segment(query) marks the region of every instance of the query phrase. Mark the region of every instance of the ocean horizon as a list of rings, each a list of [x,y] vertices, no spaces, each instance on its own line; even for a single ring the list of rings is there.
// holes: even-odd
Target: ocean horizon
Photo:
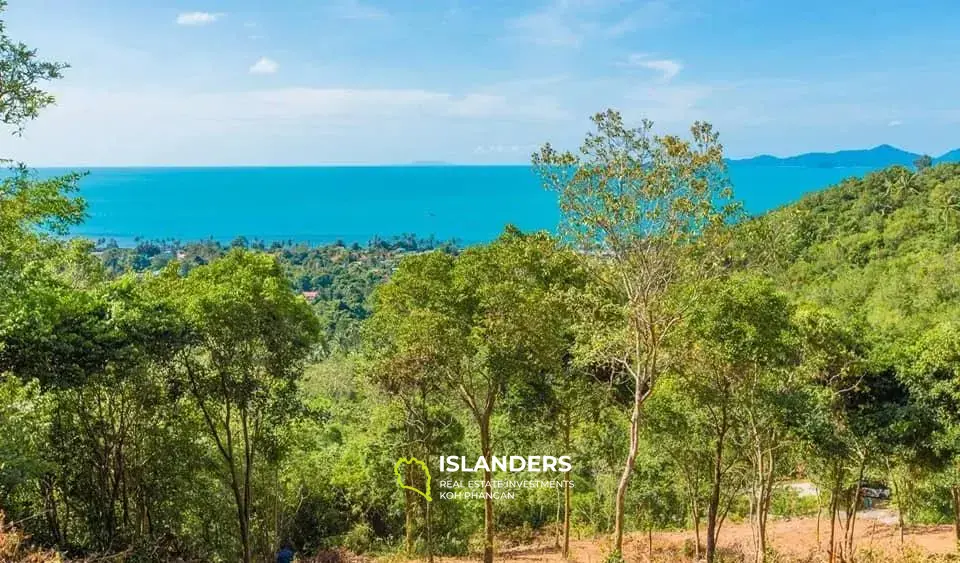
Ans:
[[[291,241],[318,244],[338,242],[363,244],[376,237],[387,238],[408,234],[458,242],[467,245],[491,241],[510,223],[524,230],[555,230],[560,217],[555,194],[545,189],[530,165],[476,165],[412,164],[408,165],[169,167],[107,167],[37,168],[39,175],[50,176],[72,171],[89,172],[79,183],[80,194],[87,202],[88,220],[70,230],[70,237],[112,240],[125,247],[139,240],[217,240],[225,243],[239,236],[266,242]],[[759,166],[732,162],[729,171],[735,194],[749,214],[759,214],[786,204],[852,176],[861,176],[879,167],[847,167]]]

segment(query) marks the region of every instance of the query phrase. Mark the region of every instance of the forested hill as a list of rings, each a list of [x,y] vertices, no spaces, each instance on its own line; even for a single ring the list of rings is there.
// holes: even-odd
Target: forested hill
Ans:
[[[753,254],[767,256],[775,274],[804,299],[828,306],[862,321],[886,335],[888,343],[913,341],[921,331],[943,320],[960,318],[960,164],[945,163],[916,172],[897,165],[806,196],[795,203],[771,212],[743,227],[753,234]]]
[[[328,351],[352,347],[358,343],[360,321],[369,315],[367,298],[376,286],[385,281],[403,257],[431,250],[455,252],[457,241],[439,241],[433,237],[419,238],[409,233],[387,239],[375,237],[363,246],[356,243],[347,245],[339,241],[332,244],[316,245],[291,241],[267,243],[239,236],[227,245],[211,240],[191,242],[138,240],[134,247],[119,247],[115,241],[98,241],[95,251],[111,278],[130,273],[158,272],[175,260],[184,274],[194,268],[220,260],[232,249],[244,249],[271,254],[277,258],[291,287],[311,303],[319,316],[323,330],[323,347]]]
[[[880,168],[893,165],[914,166],[927,159],[931,162],[960,162],[960,149],[956,149],[934,158],[907,151],[887,144],[883,144],[869,149],[844,150],[833,152],[814,152],[785,157],[777,157],[770,155],[763,155],[731,161],[738,164],[754,166],[783,166],[824,168],[847,167],[861,167]]]

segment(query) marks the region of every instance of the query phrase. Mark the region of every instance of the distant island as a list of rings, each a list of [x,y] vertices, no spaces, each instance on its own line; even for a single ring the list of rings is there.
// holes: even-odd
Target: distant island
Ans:
[[[770,155],[764,155],[743,159],[729,160],[733,163],[758,166],[786,166],[824,168],[857,167],[874,167],[879,168],[895,165],[909,166],[924,155],[907,151],[887,144],[883,144],[870,149],[848,150],[833,152],[815,152],[786,157],[777,157]],[[960,149],[956,149],[932,159],[932,163],[953,162],[960,162]]]
[[[960,148],[958,148],[946,153],[938,158],[934,159],[934,163],[953,162],[960,162]]]
[[[838,168],[859,167],[879,169],[894,165],[911,166],[924,154],[911,152],[888,144],[883,144],[869,149],[851,149],[832,152],[813,152],[783,157],[766,154],[740,159],[727,159],[727,163],[750,166],[825,168]],[[960,162],[960,147],[937,157],[931,157],[931,164],[950,162]],[[414,160],[406,166],[456,166],[457,164],[440,160]]]

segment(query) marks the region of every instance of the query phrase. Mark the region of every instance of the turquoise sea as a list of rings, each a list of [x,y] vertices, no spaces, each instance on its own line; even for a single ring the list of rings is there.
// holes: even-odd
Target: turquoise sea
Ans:
[[[523,229],[554,229],[559,219],[555,196],[542,188],[533,171],[527,166],[374,166],[366,167],[98,168],[92,168],[81,182],[81,195],[88,201],[88,220],[73,230],[75,236],[112,239],[129,246],[135,238],[192,240],[211,238],[227,242],[240,234],[250,239],[303,241],[317,243],[339,240],[364,243],[376,235],[385,238],[406,233],[445,240],[454,238],[465,244],[491,240],[510,222]],[[750,213],[759,213],[798,199],[802,194],[829,186],[848,176],[863,175],[869,168],[813,168],[746,165],[734,163],[729,167],[736,194]],[[64,171],[60,169],[44,169],[42,175]]]

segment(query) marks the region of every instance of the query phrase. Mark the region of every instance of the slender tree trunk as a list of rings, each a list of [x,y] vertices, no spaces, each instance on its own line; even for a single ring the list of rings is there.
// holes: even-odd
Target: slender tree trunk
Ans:
[[[696,498],[696,492],[694,492],[694,497],[692,503],[692,515],[694,523],[695,539],[695,559],[699,561],[701,554],[701,535],[700,531],[701,517],[699,506],[699,503]]]
[[[622,548],[624,528],[625,497],[634,468],[638,452],[639,442],[640,411],[643,398],[643,386],[639,376],[635,383],[635,395],[631,418],[629,448],[625,465],[618,484],[615,497],[613,543],[614,550],[622,554]]]
[[[754,563],[762,563],[763,559],[763,553],[761,545],[759,516],[761,512],[760,502],[763,476],[763,460],[760,454],[758,445],[755,441],[753,456],[753,480],[751,493],[749,501],[749,507],[752,539],[754,546]]]
[[[492,447],[491,442],[489,413],[484,413],[480,421],[480,433],[482,454],[487,461],[487,468],[483,472],[485,484],[484,489],[484,540],[483,563],[492,563],[494,558],[494,510],[492,494],[492,473],[489,468],[492,457]]]
[[[817,487],[817,505],[818,509],[817,513],[816,532],[816,542],[818,551],[822,549],[821,528],[821,524],[823,505],[821,492],[819,487]]]
[[[426,537],[427,559],[428,563],[433,563],[434,561],[432,542],[432,532],[431,509],[431,503],[424,498],[425,508],[425,519]]]
[[[404,489],[405,525],[405,552],[408,557],[413,555],[414,539],[414,505],[413,492],[409,489]],[[412,463],[407,463],[405,469],[405,483],[413,487],[413,480]]]
[[[563,542],[562,557],[569,558],[570,529],[571,521],[572,504],[570,482],[570,472],[568,471],[564,476],[564,507],[563,530]],[[566,414],[565,437],[564,435],[566,451],[565,453],[569,453],[570,445],[571,416],[568,410]]]
[[[245,525],[245,529],[243,541],[244,557],[244,563],[251,563],[253,559],[250,526],[252,507],[252,474],[254,450],[254,444],[249,432],[248,421],[249,423],[246,405],[241,405],[241,426],[243,441],[244,456],[243,477],[243,516]]]
[[[432,425],[429,419],[429,407],[427,401],[427,390],[425,386],[420,386],[422,410],[425,414],[426,422],[425,426],[426,432],[424,443],[424,455],[426,463],[430,465],[430,451],[433,445],[432,438]],[[424,498],[425,508],[425,512],[424,516],[425,520],[427,558],[428,563],[434,563],[432,536],[431,502]]]
[[[715,445],[713,471],[707,518],[706,559],[707,563],[714,563],[716,554],[718,530],[719,509],[721,500],[721,494],[724,442],[726,430],[726,414],[724,412],[721,431],[717,435]]]
[[[890,479],[893,486],[893,495],[897,505],[898,524],[900,543],[903,546],[905,539],[905,518],[904,520],[905,497],[904,493],[907,486],[902,486],[895,477]]]
[[[50,534],[56,545],[61,545],[65,542],[62,534],[59,517],[59,512],[55,492],[54,478],[52,474],[48,473],[41,478],[39,484],[45,510],[45,520]]]
[[[854,535],[857,514],[861,498],[860,493],[864,475],[866,462],[865,455],[861,457],[857,480],[853,492],[852,502],[848,504],[848,512],[846,520],[847,523],[845,533],[845,547],[844,551],[847,559],[852,560],[854,553],[855,540]]]
[[[562,498],[562,492],[559,488],[557,491],[557,499],[555,521],[555,539],[554,546],[557,550],[561,548],[561,536],[562,530],[561,513],[563,501]]]
[[[753,518],[754,523],[755,563],[763,563],[765,559],[767,543],[767,525],[774,478],[774,460],[773,453],[769,451],[764,452],[758,444],[756,452],[754,492],[754,497],[752,501],[754,513]]]
[[[572,508],[571,504],[571,491],[567,477],[564,486],[564,512],[563,535],[563,547],[562,554],[564,558],[569,558],[570,554],[570,533]]]
[[[249,536],[249,520],[245,518],[244,502],[239,488],[235,483],[233,489],[236,505],[241,547],[241,555],[243,563],[251,563],[251,554]]]
[[[829,563],[836,563],[836,543],[835,536],[836,524],[839,507],[839,497],[842,477],[839,472],[838,464],[835,463],[835,471],[830,510],[831,516],[831,521],[829,539]]]
[[[960,485],[954,485],[951,489],[953,499],[954,517],[954,525],[955,539],[959,550],[960,548]]]
[[[705,556],[708,563],[713,563],[715,559],[717,532],[717,523],[719,514],[720,494],[721,485],[720,481],[721,477],[721,467],[722,453],[720,453],[722,446],[718,441],[717,447],[718,451],[715,455],[713,482],[711,485],[711,492],[708,504]]]
[[[766,561],[768,521],[770,510],[772,495],[772,491],[774,480],[774,476],[771,472],[768,476],[765,489],[761,501],[761,508],[759,522],[759,545],[761,555],[758,560],[758,563],[762,563]]]
[[[898,509],[898,524],[899,530],[900,544],[903,545],[905,541],[905,524],[902,512]]]

